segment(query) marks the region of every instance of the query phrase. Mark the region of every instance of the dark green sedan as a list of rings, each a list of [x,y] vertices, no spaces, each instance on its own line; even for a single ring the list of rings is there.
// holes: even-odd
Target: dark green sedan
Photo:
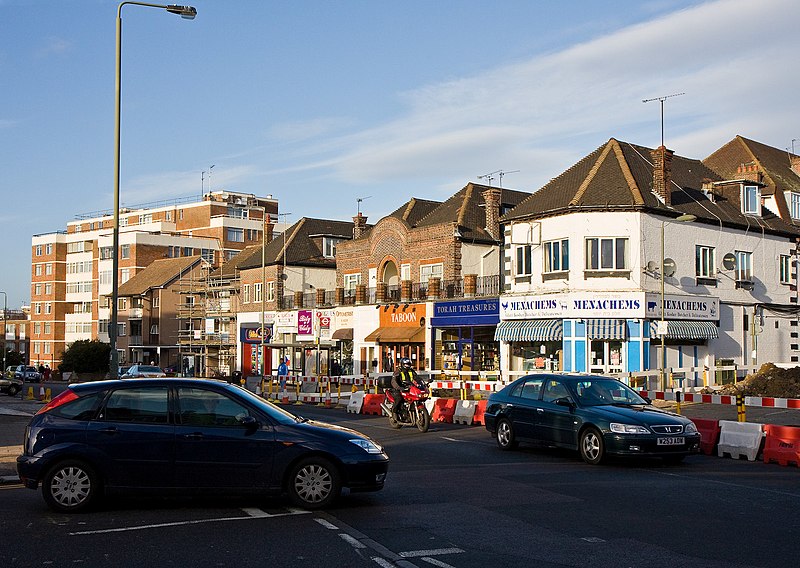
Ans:
[[[649,401],[618,380],[607,377],[587,375],[535,374],[522,377],[489,397],[485,414],[485,425],[502,450],[515,449],[520,441],[578,450],[583,460],[590,465],[599,464],[608,456],[636,456],[659,457],[674,463],[682,461],[686,455],[699,452],[700,436],[693,422],[687,418],[652,406]]]

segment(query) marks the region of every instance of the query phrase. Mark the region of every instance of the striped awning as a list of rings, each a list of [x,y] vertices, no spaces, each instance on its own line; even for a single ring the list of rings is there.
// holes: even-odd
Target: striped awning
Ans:
[[[494,339],[496,341],[561,341],[563,337],[563,325],[562,320],[535,320],[513,321],[503,321],[499,323],[496,329]]]
[[[586,330],[587,338],[592,339],[623,340],[627,339],[626,328],[626,320],[622,319],[586,319]]]
[[[714,339],[719,337],[718,328],[714,322],[706,321],[666,320],[667,328],[667,333],[665,337],[669,339],[682,339],[699,340]],[[650,324],[651,337],[661,337],[656,334],[659,321],[651,321]]]

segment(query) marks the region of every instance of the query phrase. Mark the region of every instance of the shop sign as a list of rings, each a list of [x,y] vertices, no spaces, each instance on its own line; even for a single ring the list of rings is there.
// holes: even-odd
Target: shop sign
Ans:
[[[297,312],[293,311],[286,312],[278,312],[275,316],[275,327],[276,333],[287,334],[293,334],[297,333]]]
[[[380,327],[417,327],[424,326],[426,309],[424,304],[400,304],[394,305],[390,304],[385,306],[380,306]]]
[[[645,293],[626,293],[578,293],[531,296],[500,296],[500,320],[527,319],[571,318],[578,319],[615,318],[621,319],[644,317]]]
[[[324,340],[329,340],[331,335],[331,330],[333,322],[333,317],[334,313],[333,310],[316,310],[317,332],[319,339]]]
[[[254,326],[252,324],[247,326],[242,326],[240,329],[240,341],[244,343],[262,343],[262,335],[261,331],[262,329],[260,325]],[[272,336],[272,325],[264,325],[263,343],[269,343]]]
[[[343,328],[350,328],[354,327],[353,320],[354,312],[354,308],[338,308],[334,310],[334,331]]]
[[[703,320],[719,320],[719,302],[718,298],[698,296],[688,296],[664,295],[664,319]],[[661,295],[649,293],[646,296],[646,312],[644,317],[651,319],[661,319]]]
[[[297,335],[313,336],[313,314],[311,310],[299,310],[297,313]]]
[[[499,321],[499,301],[496,297],[489,299],[483,299],[434,303],[434,313],[430,324],[435,327],[457,326],[496,325]]]

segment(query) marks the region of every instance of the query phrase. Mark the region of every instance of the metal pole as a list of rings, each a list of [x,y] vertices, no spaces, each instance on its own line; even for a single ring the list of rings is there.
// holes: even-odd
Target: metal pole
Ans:
[[[262,270],[261,281],[261,308],[260,323],[261,327],[260,332],[260,349],[259,356],[261,359],[261,377],[264,378],[265,374],[266,361],[265,350],[265,303],[266,281],[265,256],[266,230],[266,208],[262,208],[262,236],[261,259]]]
[[[661,294],[660,319],[661,323],[660,327],[661,337],[660,341],[661,343],[660,380],[662,391],[666,391],[665,370],[666,363],[665,344],[665,294],[664,256],[665,254],[665,221],[661,222],[661,243],[660,266]]]
[[[7,293],[4,291],[0,291],[4,295],[3,316],[3,361],[2,370],[4,375],[6,371],[6,357],[7,347],[6,338],[7,328],[6,330],[7,322]]]

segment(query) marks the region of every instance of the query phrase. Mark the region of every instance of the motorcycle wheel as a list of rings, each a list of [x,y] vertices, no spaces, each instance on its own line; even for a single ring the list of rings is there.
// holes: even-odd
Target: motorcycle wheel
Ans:
[[[419,431],[424,433],[428,431],[430,424],[430,414],[425,406],[417,407],[416,416],[416,425]]]
[[[389,417],[389,423],[392,428],[397,429],[401,428],[402,425],[395,419],[394,413],[390,413],[388,419]]]

